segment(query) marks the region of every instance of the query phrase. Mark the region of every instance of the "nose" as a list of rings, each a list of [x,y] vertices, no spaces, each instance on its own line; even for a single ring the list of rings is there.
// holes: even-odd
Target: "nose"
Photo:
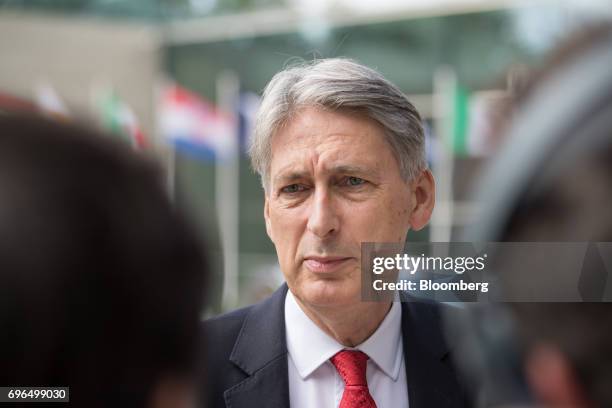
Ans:
[[[310,210],[307,226],[308,230],[321,239],[327,238],[337,233],[340,225],[338,215],[328,191],[320,189],[315,192]]]

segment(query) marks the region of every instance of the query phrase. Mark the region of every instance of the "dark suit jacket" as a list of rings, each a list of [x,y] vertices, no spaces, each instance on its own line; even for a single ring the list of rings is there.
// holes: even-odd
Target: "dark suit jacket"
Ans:
[[[204,401],[206,408],[226,407],[230,408],[289,407],[288,361],[285,336],[284,305],[287,288],[286,283],[269,298],[260,303],[205,321],[203,327],[207,345],[206,350]],[[402,331],[410,408],[445,408],[466,407],[466,398],[460,386],[441,331],[439,305],[432,303],[408,302],[402,304]]]

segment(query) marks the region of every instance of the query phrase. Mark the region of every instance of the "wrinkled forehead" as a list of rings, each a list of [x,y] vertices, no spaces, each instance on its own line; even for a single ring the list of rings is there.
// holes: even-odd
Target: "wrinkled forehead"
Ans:
[[[270,178],[272,182],[286,173],[332,174],[338,172],[376,173],[388,169],[394,165],[399,169],[391,148],[387,142],[382,127],[372,120],[359,115],[309,109],[298,114],[272,137],[271,152]]]

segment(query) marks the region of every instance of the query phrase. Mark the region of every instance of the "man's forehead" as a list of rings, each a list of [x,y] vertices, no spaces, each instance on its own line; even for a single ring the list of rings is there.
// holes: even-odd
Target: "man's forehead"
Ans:
[[[282,167],[274,172],[273,179],[275,181],[279,180],[301,178],[313,175],[313,171],[319,171],[325,174],[331,175],[338,174],[354,174],[356,175],[375,174],[378,169],[375,163],[368,163],[364,164],[347,162],[343,163],[336,163],[329,165],[323,165],[316,169],[312,166],[304,162],[300,163],[296,162],[290,163]]]
[[[343,111],[331,111],[314,107],[307,107],[298,111],[285,123],[277,131],[272,138],[272,148],[281,149],[285,147],[295,148],[332,143],[338,144],[360,142],[371,142],[384,136],[384,132],[380,125],[366,117]]]
[[[280,178],[285,179],[324,173],[329,174],[343,173],[360,174],[375,174],[395,160],[393,153],[380,126],[368,119],[354,115],[311,109],[305,109],[284,126],[272,137],[270,174],[272,183]]]

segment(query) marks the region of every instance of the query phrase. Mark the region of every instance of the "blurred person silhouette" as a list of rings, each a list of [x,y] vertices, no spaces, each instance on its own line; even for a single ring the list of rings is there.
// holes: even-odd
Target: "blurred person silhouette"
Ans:
[[[58,124],[41,118],[20,116],[0,116],[0,386],[69,387],[70,407],[190,407],[195,405],[192,389],[197,369],[198,322],[203,305],[206,267],[202,244],[182,214],[172,206],[164,190],[160,171],[155,165],[117,141],[110,140],[82,126]],[[65,406],[61,402],[50,406]]]
[[[507,114],[513,113],[513,119],[499,125],[500,131],[507,130],[508,143],[483,180],[478,196],[485,204],[482,222],[466,235],[469,241],[538,242],[588,242],[577,288],[585,302],[579,303],[518,303],[474,309],[471,323],[463,330],[473,332],[467,337],[462,366],[478,376],[486,385],[486,397],[475,406],[500,406],[509,402],[551,407],[612,407],[612,305],[600,301],[611,298],[612,284],[609,278],[612,260],[612,97],[612,31],[609,25],[598,25],[575,34],[554,53],[543,67],[522,83],[508,106]],[[519,156],[521,165],[515,166]]]

